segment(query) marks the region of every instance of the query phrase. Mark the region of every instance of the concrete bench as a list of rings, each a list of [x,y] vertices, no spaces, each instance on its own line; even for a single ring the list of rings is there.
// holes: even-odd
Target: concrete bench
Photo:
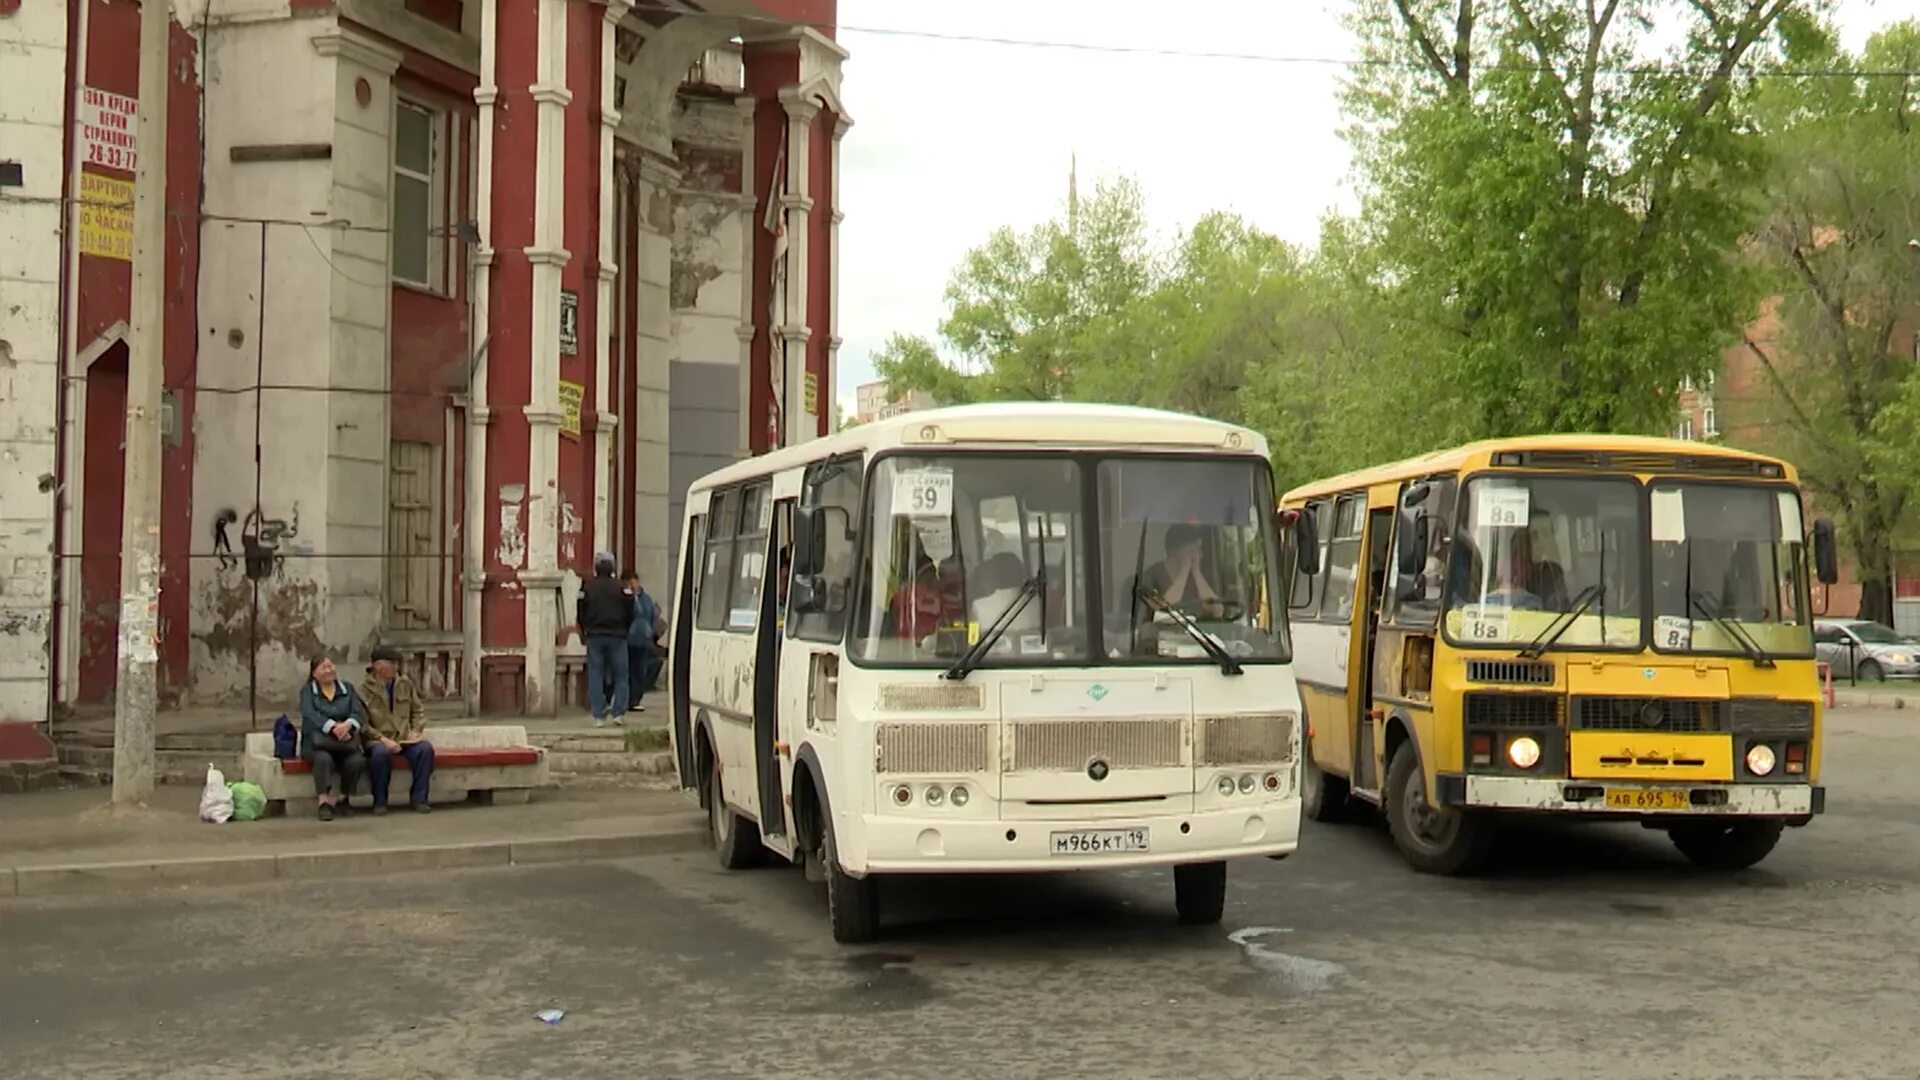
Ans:
[[[439,804],[476,799],[490,803],[526,803],[533,789],[550,786],[549,769],[544,749],[530,745],[525,727],[504,725],[432,725],[427,733],[436,753],[430,801]],[[249,733],[244,742],[243,779],[259,785],[266,794],[269,814],[314,815],[317,809],[309,762],[303,759],[275,759],[271,733]],[[406,759],[395,756],[389,792],[390,805],[406,807],[411,776]],[[357,807],[372,805],[371,792],[357,791],[351,801]]]

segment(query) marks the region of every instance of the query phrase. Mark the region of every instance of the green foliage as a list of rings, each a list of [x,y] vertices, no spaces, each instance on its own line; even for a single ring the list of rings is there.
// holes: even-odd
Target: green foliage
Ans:
[[[1747,124],[1752,82],[1735,74],[1771,37],[1789,1],[1528,0],[1478,6],[1470,0],[1358,0],[1351,22],[1368,60],[1345,90],[1364,198],[1360,229],[1391,286],[1382,297],[1399,315],[1439,331],[1432,359],[1462,393],[1465,427],[1484,436],[1542,431],[1660,431],[1669,427],[1675,386],[1712,368],[1760,299],[1759,282],[1738,250],[1752,214],[1762,146]],[[1684,43],[1659,71],[1640,70],[1656,18],[1664,31],[1685,25]]]
[[[1779,330],[1773,341],[1749,337],[1744,344],[1763,370],[1772,407],[1747,418],[1779,433],[1767,448],[1789,454],[1823,504],[1838,511],[1864,587],[1862,616],[1890,622],[1894,540],[1920,482],[1920,389],[1912,352],[1915,315],[1920,312],[1920,254],[1908,246],[1920,233],[1920,79],[1861,76],[1771,80],[1758,96],[1757,120],[1773,154],[1766,180],[1766,214],[1756,236],[1778,303]],[[1801,71],[1876,72],[1920,70],[1920,23],[1912,20],[1884,28],[1857,58],[1841,49],[1831,29],[1813,20],[1794,20],[1787,35],[1786,64]]]

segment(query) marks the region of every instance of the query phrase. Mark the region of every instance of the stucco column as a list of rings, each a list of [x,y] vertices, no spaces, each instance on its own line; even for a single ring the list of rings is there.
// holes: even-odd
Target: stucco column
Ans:
[[[622,119],[616,103],[616,42],[619,24],[633,4],[631,0],[608,0],[601,36],[598,123],[599,158],[598,185],[599,225],[598,250],[594,265],[595,307],[600,333],[596,335],[594,371],[595,398],[592,406],[596,416],[592,446],[595,503],[592,530],[594,550],[618,551],[618,534],[612,518],[612,495],[616,471],[612,461],[620,419],[612,394],[611,377],[619,348],[618,329],[612,290],[619,274],[615,208],[616,178],[615,136]]]
[[[647,146],[639,148],[634,221],[638,236],[638,265],[634,267],[637,300],[632,321],[636,355],[634,416],[630,417],[636,446],[636,465],[632,479],[636,566],[643,582],[669,581],[669,538],[677,523],[670,521],[670,421],[669,396],[673,350],[671,299],[673,192],[680,182],[680,170],[672,160]]]
[[[780,201],[786,228],[784,299],[774,331],[784,348],[776,351],[775,364],[785,363],[784,373],[775,369],[783,390],[782,417],[783,445],[793,445],[818,436],[817,415],[807,412],[805,390],[808,348],[813,329],[808,325],[813,199],[811,195],[813,132],[821,107],[800,89],[791,87],[780,90],[779,98],[787,119],[787,160],[785,191]]]

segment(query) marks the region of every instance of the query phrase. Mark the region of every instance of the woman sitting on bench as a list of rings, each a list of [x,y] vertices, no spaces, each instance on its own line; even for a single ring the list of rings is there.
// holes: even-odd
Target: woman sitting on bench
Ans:
[[[331,821],[336,812],[345,815],[352,813],[348,802],[368,764],[359,737],[366,720],[365,707],[349,684],[339,681],[334,663],[323,655],[310,660],[310,680],[300,693],[301,733],[301,754],[310,764],[318,802],[318,815],[321,821]],[[340,775],[340,791],[337,797],[331,793],[335,771]]]

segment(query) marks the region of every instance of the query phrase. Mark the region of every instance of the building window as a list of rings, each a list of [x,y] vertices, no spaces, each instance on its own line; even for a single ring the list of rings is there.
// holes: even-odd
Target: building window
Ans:
[[[445,259],[446,155],[443,140],[446,115],[414,102],[396,99],[392,141],[393,177],[391,212],[391,252],[392,278],[401,282],[436,291],[445,290]]]
[[[1692,416],[1683,416],[1679,422],[1675,437],[1682,440],[1694,440],[1694,428]]]
[[[1713,404],[1709,403],[1703,407],[1702,416],[1702,431],[1705,438],[1717,438],[1720,434],[1717,422],[1717,413]]]

